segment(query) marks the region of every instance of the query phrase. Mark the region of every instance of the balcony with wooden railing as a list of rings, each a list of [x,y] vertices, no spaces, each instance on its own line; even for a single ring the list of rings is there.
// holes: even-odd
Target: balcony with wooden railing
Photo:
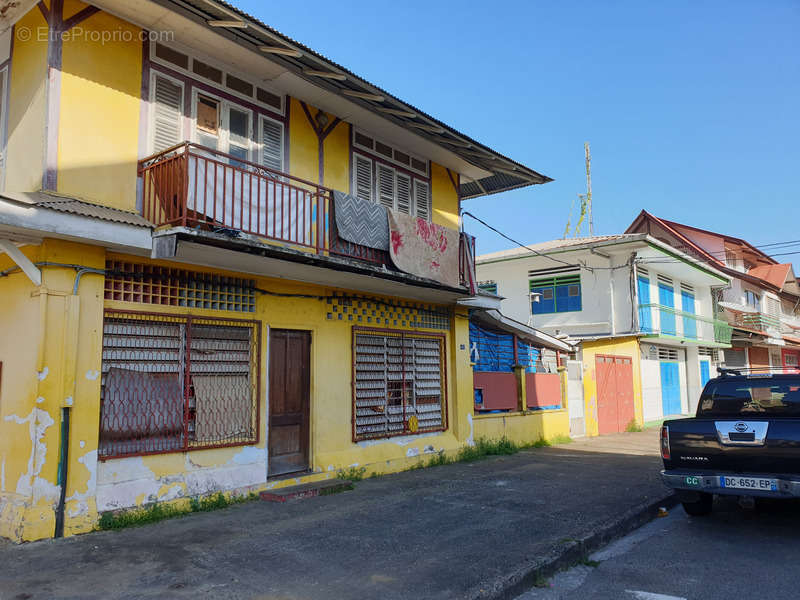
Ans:
[[[757,312],[732,312],[730,321],[733,326],[774,336],[780,337],[782,329],[780,318],[765,313]]]
[[[388,252],[342,240],[337,234],[333,214],[333,189],[193,143],[185,142],[139,161],[138,173],[141,183],[141,203],[143,216],[157,227],[184,227],[237,236],[241,233],[281,246],[326,257],[338,257],[395,270]],[[461,238],[460,282],[463,287],[474,280],[474,261],[463,260],[464,248],[470,248],[474,257],[474,238],[462,233]]]

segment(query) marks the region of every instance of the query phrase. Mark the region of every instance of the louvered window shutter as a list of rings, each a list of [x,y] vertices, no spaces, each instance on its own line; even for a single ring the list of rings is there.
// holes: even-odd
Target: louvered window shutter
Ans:
[[[383,165],[378,165],[377,169],[378,181],[378,198],[380,203],[388,209],[394,209],[394,182],[394,170]]]
[[[166,78],[157,75],[154,80],[154,125],[153,152],[159,152],[177,144],[182,141],[182,121],[183,89],[181,85],[177,84]]]
[[[266,167],[279,171],[283,170],[282,158],[283,152],[283,129],[282,125],[271,120],[264,118],[262,122],[261,142],[262,146],[261,151],[261,163]]]
[[[411,213],[411,180],[408,176],[397,173],[396,189],[397,191],[397,210],[402,213],[409,214]]]
[[[357,155],[354,156],[354,167],[355,171],[354,178],[354,191],[356,196],[360,199],[370,201],[373,199],[372,192],[373,188],[372,181],[372,161]]]
[[[415,179],[414,184],[414,193],[415,215],[419,218],[429,220],[430,216],[430,197],[429,184]]]

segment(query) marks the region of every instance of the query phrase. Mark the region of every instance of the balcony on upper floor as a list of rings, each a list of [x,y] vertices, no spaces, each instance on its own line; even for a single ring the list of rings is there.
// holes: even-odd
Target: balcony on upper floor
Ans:
[[[283,249],[295,257],[300,253],[317,257],[343,259],[352,264],[369,265],[400,275],[400,271],[393,265],[389,252],[346,241],[339,236],[335,225],[333,189],[193,143],[185,142],[139,161],[140,195],[142,215],[156,227],[163,229],[180,227],[235,238],[240,237],[268,244],[271,249]],[[459,237],[459,286],[467,288],[475,281],[474,264],[474,237],[461,233]],[[335,269],[337,263],[331,262],[328,266]]]
[[[678,340],[689,343],[696,343],[704,345],[720,345],[729,346],[731,341],[732,329],[731,325],[724,321],[695,314],[657,303],[638,304],[639,331],[649,336]]]
[[[731,312],[729,321],[733,326],[760,333],[773,337],[781,338],[782,327],[780,318],[765,313],[757,312]]]

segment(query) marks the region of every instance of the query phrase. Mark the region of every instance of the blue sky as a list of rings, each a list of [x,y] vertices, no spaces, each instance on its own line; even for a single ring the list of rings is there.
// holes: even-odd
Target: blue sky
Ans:
[[[524,243],[561,238],[573,198],[585,189],[583,142],[591,142],[595,234],[621,233],[643,208],[662,217],[744,238],[756,245],[800,238],[800,1],[584,2],[370,1],[264,3],[253,0],[237,0],[237,5],[371,81],[495,149],[555,179],[549,184],[464,202],[464,207]],[[511,244],[470,221],[467,229],[479,236],[479,253],[500,250]],[[793,262],[800,273],[799,254],[775,258]],[[782,251],[800,251],[799,245]]]

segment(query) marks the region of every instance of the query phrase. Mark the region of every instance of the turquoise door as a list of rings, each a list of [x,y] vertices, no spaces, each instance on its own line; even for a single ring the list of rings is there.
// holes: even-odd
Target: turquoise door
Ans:
[[[697,326],[696,319],[686,316],[682,317],[683,327],[683,337],[693,339],[697,339]],[[694,294],[683,289],[681,292],[682,307],[682,311],[686,313],[695,314],[695,299]]]
[[[674,362],[660,362],[662,402],[662,408],[664,416],[681,414],[680,382],[679,377],[679,364]]]
[[[701,386],[705,386],[705,384],[709,381],[710,377],[710,365],[709,361],[705,360],[700,360]]]
[[[660,331],[662,335],[676,335],[676,320],[674,310],[666,310],[662,308],[660,312]],[[672,286],[661,282],[658,283],[659,294],[659,304],[670,309],[674,309],[674,291]]]
[[[639,306],[638,310],[639,318],[639,328],[641,332],[653,333],[652,316],[651,308],[648,306],[641,306],[650,304],[650,282],[648,278],[640,274],[637,278],[637,286]]]

